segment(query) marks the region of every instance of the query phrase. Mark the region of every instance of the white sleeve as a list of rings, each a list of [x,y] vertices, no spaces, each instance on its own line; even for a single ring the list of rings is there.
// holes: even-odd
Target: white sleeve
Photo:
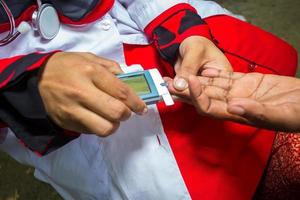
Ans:
[[[180,3],[186,3],[189,1],[185,0],[118,0],[120,3],[126,7],[130,16],[137,24],[142,30],[153,20],[162,13],[168,9]]]

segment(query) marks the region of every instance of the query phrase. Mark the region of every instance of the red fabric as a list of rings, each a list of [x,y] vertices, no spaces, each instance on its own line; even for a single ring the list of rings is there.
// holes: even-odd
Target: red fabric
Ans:
[[[214,199],[226,199],[230,200],[235,199],[249,199],[253,196],[269,157],[274,138],[274,132],[255,128],[230,122],[217,120],[199,116],[195,111],[193,107],[176,102],[176,106],[166,107],[162,104],[158,105],[163,125],[179,167],[188,189],[193,199],[205,199],[209,200]],[[226,16],[218,16],[207,20],[213,34],[225,52],[227,57],[236,71],[249,72],[255,71],[265,73],[272,73],[277,72],[288,75],[293,75],[297,65],[297,58],[294,49],[290,46],[274,36],[246,23],[231,18]],[[124,45],[126,59],[127,65],[138,63],[142,64],[146,69],[149,68],[157,67],[163,75],[173,75],[170,65],[161,60],[157,54],[154,46],[136,46]],[[269,43],[261,43],[262,40]],[[277,48],[268,48],[269,46]]]
[[[114,0],[101,0],[103,1],[99,1],[99,2],[95,8],[82,19],[78,21],[74,21],[65,16],[61,14],[59,14],[60,21],[63,23],[67,24],[78,25],[87,24],[95,21],[100,18],[109,11],[112,7],[114,3]],[[31,21],[33,12],[37,9],[37,5],[33,5],[26,9],[21,15],[21,16],[16,19],[15,18],[16,26],[17,26],[23,21]],[[3,32],[7,31],[11,28],[10,27],[9,23],[3,23],[5,24],[0,24],[0,33]]]
[[[153,30],[157,27],[163,23],[168,20],[175,14],[181,11],[188,10],[190,10],[194,12],[198,12],[190,5],[185,3],[180,3],[182,4],[178,4],[170,8],[161,14],[157,17],[145,27],[144,31],[148,37],[149,38],[151,39],[152,37]]]
[[[180,25],[181,19],[183,17],[184,13],[183,11],[190,10],[196,13],[197,11],[193,7],[188,4],[182,3],[183,4],[178,4],[170,8],[161,14],[157,17],[145,27],[144,31],[149,39],[153,39],[153,33],[154,29],[163,24],[165,24],[163,26],[170,30],[174,33],[177,33]],[[182,37],[183,38],[186,38],[193,35],[200,35],[206,37],[210,39],[211,38],[208,26],[204,24],[193,27],[193,28],[186,31],[181,36],[181,41],[183,41]]]
[[[0,128],[6,128],[7,126],[5,123],[1,122],[0,123]]]
[[[69,18],[64,16],[65,15],[59,15],[61,22],[68,24],[77,25],[87,24],[95,21],[103,16],[111,9],[114,3],[114,0],[101,0],[94,9],[82,19],[78,21],[74,21]]]
[[[25,55],[21,55],[17,56],[9,58],[0,59],[0,76],[1,76],[3,71],[8,68],[12,64],[20,59],[22,59],[27,56]],[[54,51],[50,53],[47,53],[31,66],[20,66],[24,71],[22,72],[30,71],[34,70],[42,66],[43,64],[52,54],[59,51]],[[16,78],[15,75],[16,69],[11,69],[11,70],[10,74],[6,77],[5,76],[5,80],[0,83],[0,89],[4,87],[8,84],[9,84],[11,80]],[[38,54],[40,53],[35,53]]]
[[[27,67],[26,71],[31,71],[41,67],[48,59],[50,57],[55,53],[59,52],[58,50],[56,51],[54,51],[50,53],[46,53],[44,57],[42,58],[37,62],[32,65]]]
[[[246,22],[244,22],[229,16],[222,15],[210,17],[205,19],[206,23],[209,25],[211,32],[218,47],[235,57],[240,57],[244,60],[246,60],[254,65],[258,65],[275,72],[275,73],[285,75],[294,76],[296,72],[297,60],[297,51],[292,46],[270,33],[266,32],[263,30]]]
[[[270,160],[263,179],[260,184],[254,198],[256,200],[299,200],[300,198],[300,139],[300,133],[288,133],[278,132],[274,142]]]

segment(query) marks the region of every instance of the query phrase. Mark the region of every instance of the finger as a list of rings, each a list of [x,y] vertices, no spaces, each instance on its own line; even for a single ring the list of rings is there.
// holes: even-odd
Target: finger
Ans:
[[[201,73],[202,76],[214,78],[215,77],[229,79],[238,79],[245,75],[244,73],[235,72],[220,70],[212,68],[208,68],[204,70]]]
[[[197,51],[185,50],[184,53],[182,60],[180,65],[175,66],[176,76],[174,79],[174,88],[181,91],[187,89],[188,87],[188,77],[191,75],[197,75],[201,67],[200,59],[201,57],[200,53]]]
[[[196,97],[201,95],[202,92],[207,98],[226,102],[229,97],[231,85],[232,84],[225,79],[219,78],[211,78],[191,76],[189,78],[189,86],[190,92],[192,97],[196,98]]]
[[[144,114],[147,110],[146,105],[137,95],[132,89],[120,80],[115,76],[106,70],[100,67],[99,72],[100,73],[96,73],[93,77],[93,82],[96,87],[109,95],[121,101],[122,102],[134,112],[140,114]]]
[[[194,93],[196,93],[201,90],[205,95],[209,98],[226,102],[230,97],[230,94],[231,84],[225,81],[228,81],[225,79],[221,79],[202,77],[197,77],[197,78],[194,76],[193,80],[189,78],[189,83],[188,81],[189,86],[189,90],[177,91],[179,90],[175,89],[173,85],[171,80],[168,81],[168,88],[171,94],[187,99],[191,96],[191,90],[194,94],[194,96],[198,95]]]
[[[95,87],[90,87],[90,88],[86,90],[84,97],[79,100],[80,104],[86,108],[107,120],[117,122],[123,121],[127,119],[131,116],[131,111],[124,103],[117,99],[100,90]]]
[[[201,85],[206,86],[210,86],[217,87],[221,88],[225,90],[230,90],[232,87],[234,83],[234,80],[230,78],[222,78],[214,77],[216,78],[210,77],[208,77],[198,76],[198,80]]]
[[[201,56],[199,52],[195,51],[189,51],[187,50],[183,56],[182,60],[181,65],[176,68],[176,74],[188,80],[189,75],[197,75],[201,67],[201,63],[199,62],[200,58],[199,57]]]
[[[193,105],[193,103],[190,98],[183,97],[175,95],[172,95],[172,99],[175,101],[177,101],[191,105]]]
[[[112,122],[107,120],[92,112],[81,107],[78,107],[75,112],[73,112],[74,116],[73,117],[74,121],[69,121],[64,124],[62,128],[81,133],[92,133],[97,135],[103,137],[107,136],[115,132],[118,128],[120,124],[117,122]]]
[[[277,105],[264,104],[252,99],[240,98],[238,99],[234,99],[229,102],[228,111],[233,114],[241,116],[247,119],[254,125],[265,128],[279,130],[286,130],[297,129],[297,126],[293,127],[294,123],[292,123],[293,119],[289,117],[295,111],[290,105],[286,104],[282,104],[281,106]]]
[[[210,86],[206,86],[205,88],[204,86],[203,92],[206,95],[210,98],[213,99],[222,101],[227,102],[231,97],[232,99],[230,92],[230,90],[221,88],[220,87]]]
[[[209,109],[211,104],[211,99],[206,95],[202,91],[202,87],[196,77],[191,75],[189,78],[189,89],[191,97],[191,99],[194,105],[197,109],[199,113],[203,113],[208,114]]]
[[[242,116],[231,114],[233,113],[229,113],[227,108],[227,104],[226,102],[213,99],[209,99],[205,94],[201,95],[196,99],[194,101],[194,105],[199,113],[202,114],[219,119],[236,121],[239,122],[245,123],[245,118],[244,120]]]
[[[104,67],[109,71],[114,74],[119,74],[124,72],[121,69],[120,65],[116,62],[112,60],[106,59],[98,56],[92,53],[82,53],[81,55],[86,58],[98,64],[102,67]]]
[[[211,78],[215,77],[219,77],[221,70],[213,68],[206,68],[208,69],[204,69],[201,73],[202,76],[207,77],[213,77]]]
[[[191,96],[192,101],[193,101],[195,106],[200,114],[204,114],[213,117],[221,119],[225,119],[242,122],[244,123],[246,121],[240,116],[236,116],[232,114],[227,111],[227,104],[225,101],[221,101],[217,99],[214,99],[207,95],[203,86],[202,87],[198,80],[196,76],[190,76],[189,79],[189,88]]]
[[[173,84],[174,80],[172,79],[165,79],[168,86],[168,88],[169,92],[173,95],[175,95],[182,98],[189,98],[190,96],[190,94],[189,89],[181,90],[183,91],[177,90],[174,86],[174,82]]]
[[[192,105],[192,102],[191,102],[189,90],[187,89],[183,91],[179,91],[175,89],[172,82],[173,82],[173,79],[172,79],[168,77],[164,77],[164,81],[165,81],[168,87],[168,89],[171,94],[174,101],[178,101]]]
[[[163,77],[163,80],[167,83],[171,82],[173,79],[169,77]]]
[[[225,111],[226,105],[219,101],[213,99],[208,96],[207,96],[199,82],[195,76],[190,76],[189,79],[189,88],[192,101],[197,109],[199,113],[200,113],[208,115],[215,117],[219,117],[223,110],[223,115],[225,116],[227,112]]]
[[[199,80],[196,76],[190,75],[188,81],[189,85],[189,89],[191,97],[195,99],[197,99],[202,93],[202,86]]]

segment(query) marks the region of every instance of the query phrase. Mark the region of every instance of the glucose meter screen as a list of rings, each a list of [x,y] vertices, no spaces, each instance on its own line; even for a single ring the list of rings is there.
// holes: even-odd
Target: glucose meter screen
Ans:
[[[144,75],[135,75],[137,76],[123,77],[122,76],[122,81],[127,84],[136,92],[139,96],[142,95],[150,94],[151,92],[150,88]]]

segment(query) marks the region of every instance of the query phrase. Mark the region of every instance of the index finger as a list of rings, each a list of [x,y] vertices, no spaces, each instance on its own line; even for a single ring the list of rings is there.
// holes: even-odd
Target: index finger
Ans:
[[[141,114],[146,112],[147,110],[146,105],[129,86],[124,83],[120,80],[113,74],[103,68],[99,68],[98,73],[95,73],[92,80],[95,86],[102,91],[103,91],[113,97],[123,102],[125,105],[129,107],[129,109],[136,113]]]
[[[216,77],[220,78],[233,79],[237,79],[241,78],[244,74],[245,73],[235,72],[227,71],[215,69],[216,68],[208,68],[204,70],[203,70],[201,74],[202,76],[214,78]]]

